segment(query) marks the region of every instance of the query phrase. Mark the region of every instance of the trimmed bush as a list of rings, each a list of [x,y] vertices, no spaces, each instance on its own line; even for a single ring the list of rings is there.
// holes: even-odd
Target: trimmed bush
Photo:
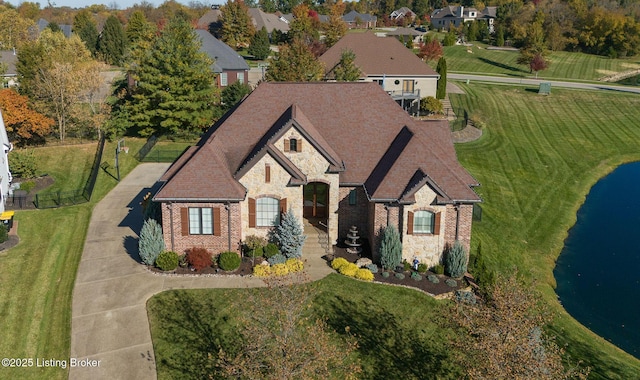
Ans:
[[[421,263],[418,265],[418,269],[417,269],[419,273],[426,273],[428,269],[427,265],[423,263]]]
[[[171,271],[177,268],[179,262],[178,253],[171,251],[163,251],[157,258],[155,263],[158,268],[164,271]]]
[[[420,281],[422,280],[422,276],[417,272],[412,272],[411,275],[411,277],[413,280]]]
[[[449,249],[445,250],[445,257],[444,264],[446,273],[451,277],[456,278],[461,278],[467,270],[467,255],[465,249],[459,241],[455,241],[454,245]]]
[[[200,247],[194,247],[189,249],[187,253],[187,261],[195,270],[199,271],[208,267],[212,267],[212,255],[209,251],[204,248]]]
[[[11,168],[11,172],[15,177],[26,178],[32,178],[36,177],[36,173],[38,165],[38,163],[33,150],[15,150],[10,154],[8,155],[9,163],[9,167]]]
[[[444,266],[441,264],[439,264],[435,266],[430,270],[436,274],[440,275],[444,274]]]
[[[276,244],[272,243],[268,243],[264,248],[264,256],[268,259],[280,253],[278,248]]]
[[[338,270],[343,266],[349,264],[349,263],[346,259],[339,257],[340,258],[336,258],[331,262],[331,266],[334,270]]]
[[[225,251],[220,254],[218,258],[218,264],[220,268],[226,271],[233,271],[239,268],[241,263],[241,259],[239,255],[235,252],[231,251]]]
[[[378,273],[378,266],[375,264],[369,264],[365,267],[371,272],[375,274],[376,273]]]
[[[5,223],[0,223],[0,243],[3,243],[7,241],[8,239],[8,233],[6,225],[3,224]]]
[[[355,274],[355,278],[366,281],[373,281],[374,277],[373,273],[370,270],[362,268],[357,270]]]
[[[283,276],[289,274],[289,271],[285,263],[282,264],[276,264],[271,267],[271,271],[272,275],[277,276]]]
[[[27,181],[20,183],[20,190],[26,191],[28,194],[35,186],[35,182],[31,180],[30,180],[28,181]]]
[[[302,271],[304,269],[304,265],[302,261],[299,259],[295,258],[291,258],[286,261],[285,264],[287,266],[288,270],[289,273],[293,273]]]
[[[253,275],[257,277],[268,277],[272,274],[270,265],[257,265],[253,267]]]
[[[348,263],[348,264],[341,266],[338,271],[342,274],[350,277],[354,277],[359,268],[358,267],[355,263]]]
[[[269,258],[268,258],[267,262],[268,261],[270,265],[283,264],[286,262],[287,258],[283,255],[279,253],[275,255]]]
[[[164,239],[162,235],[162,228],[154,219],[149,219],[144,222],[140,233],[139,244],[139,254],[142,261],[148,265],[154,265],[157,258],[160,253],[165,250]]]
[[[456,290],[455,293],[455,298],[457,302],[461,302],[474,305],[476,304],[476,298],[475,294],[471,291],[465,290]]]
[[[303,230],[301,225],[291,210],[289,210],[284,215],[279,225],[275,229],[272,235],[275,240],[279,245],[281,253],[287,258],[298,258],[302,256],[302,247],[306,239],[306,235],[303,234]]]
[[[446,279],[445,282],[448,286],[452,287],[456,287],[458,285],[456,280],[449,278],[450,279]]]
[[[382,240],[380,250],[381,264],[386,269],[392,269],[401,264],[402,258],[401,256],[402,252],[402,245],[398,231],[395,226],[388,226],[382,230]]]
[[[250,235],[246,237],[243,246],[245,255],[248,257],[258,257],[263,256],[264,251],[264,247],[267,243],[265,238],[254,235]]]
[[[382,272],[381,274],[383,278],[389,278],[390,274],[389,272]]]
[[[405,277],[404,273],[395,273],[395,277],[398,279],[403,280]]]
[[[427,279],[431,282],[435,284],[439,283],[440,281],[438,277],[435,275],[431,274],[427,276]]]
[[[402,264],[404,272],[405,271],[410,271],[411,269],[411,265],[408,261],[404,260],[403,260]]]

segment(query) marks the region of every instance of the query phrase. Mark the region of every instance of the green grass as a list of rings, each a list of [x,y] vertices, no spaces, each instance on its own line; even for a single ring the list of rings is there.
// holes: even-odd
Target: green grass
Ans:
[[[521,77],[531,77],[535,75],[529,73],[528,67],[515,63],[520,52],[512,51],[486,50],[487,45],[475,42],[473,47],[458,46],[444,47],[444,55],[447,60],[447,67],[449,72],[469,73],[480,73],[490,75],[499,75]],[[592,81],[619,72],[623,72],[640,68],[640,58],[636,57],[628,59],[611,59],[606,57],[581,53],[559,52],[551,52],[548,58],[551,62],[547,70],[539,72],[539,78],[552,78],[566,80],[579,80]]]

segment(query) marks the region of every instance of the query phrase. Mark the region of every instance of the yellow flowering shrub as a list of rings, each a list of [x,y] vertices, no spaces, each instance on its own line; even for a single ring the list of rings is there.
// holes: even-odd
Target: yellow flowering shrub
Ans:
[[[271,267],[268,265],[257,265],[253,267],[253,275],[257,277],[267,277],[271,275]]]
[[[342,258],[336,258],[332,261],[331,265],[334,270],[338,270],[339,271],[341,267],[349,263],[346,259]]]
[[[271,267],[271,269],[272,275],[277,276],[283,276],[288,274],[289,273],[289,269],[287,268],[286,264],[276,264]]]
[[[294,258],[289,258],[285,263],[289,273],[293,273],[302,271],[304,267],[303,263],[300,259]]]
[[[358,270],[358,266],[356,264],[352,263],[346,263],[348,264],[342,266],[337,270],[342,274],[353,278]]]
[[[362,268],[357,270],[355,274],[355,278],[366,281],[373,281],[374,277],[373,273],[368,269],[364,268]]]

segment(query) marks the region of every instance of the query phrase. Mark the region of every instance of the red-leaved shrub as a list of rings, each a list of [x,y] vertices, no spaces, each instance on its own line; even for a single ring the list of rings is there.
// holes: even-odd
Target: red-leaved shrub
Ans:
[[[209,251],[204,248],[198,247],[193,247],[187,251],[187,261],[195,270],[199,271],[212,265],[212,255]]]

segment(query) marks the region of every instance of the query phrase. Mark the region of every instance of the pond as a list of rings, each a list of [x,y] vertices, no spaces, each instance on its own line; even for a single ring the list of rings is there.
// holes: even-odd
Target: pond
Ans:
[[[557,283],[556,291],[562,304],[569,314],[597,334],[634,356],[640,359],[640,162],[620,166],[593,186],[584,204],[578,212],[576,225],[570,229],[569,234],[555,268],[554,273]]]

